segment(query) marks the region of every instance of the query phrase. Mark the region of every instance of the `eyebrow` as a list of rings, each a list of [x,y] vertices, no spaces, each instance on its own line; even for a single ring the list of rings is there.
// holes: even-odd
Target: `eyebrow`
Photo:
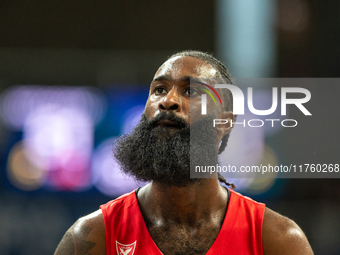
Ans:
[[[184,76],[179,79],[174,79],[169,75],[165,74],[167,75],[161,75],[155,78],[154,78],[152,82],[157,81],[170,81],[177,80],[183,82],[190,83],[190,79],[193,79],[193,77],[189,76]]]

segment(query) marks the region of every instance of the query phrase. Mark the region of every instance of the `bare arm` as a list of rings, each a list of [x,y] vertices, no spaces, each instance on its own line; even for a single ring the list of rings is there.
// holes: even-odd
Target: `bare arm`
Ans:
[[[101,210],[99,210],[87,216],[81,218],[75,222],[65,234],[62,239],[57,248],[54,255],[80,255],[101,254],[106,255],[106,248],[105,229],[104,222]]]
[[[304,233],[295,222],[267,208],[266,208],[264,216],[263,227],[263,239],[264,255],[312,255],[314,254],[310,245]]]

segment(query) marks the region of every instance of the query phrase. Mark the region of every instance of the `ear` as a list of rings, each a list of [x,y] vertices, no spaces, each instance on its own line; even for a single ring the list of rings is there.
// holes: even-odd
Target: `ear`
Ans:
[[[223,111],[218,115],[218,119],[216,120],[215,121],[216,125],[215,126],[217,129],[218,134],[222,136],[222,137],[227,134],[231,132],[232,127],[231,123],[234,122],[234,117],[233,112],[229,111]]]

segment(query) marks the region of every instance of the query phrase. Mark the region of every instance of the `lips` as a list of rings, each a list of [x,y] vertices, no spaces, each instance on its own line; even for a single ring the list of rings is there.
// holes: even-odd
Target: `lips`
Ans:
[[[176,122],[168,120],[161,120],[157,122],[157,125],[163,127],[175,128],[179,128],[179,124]]]

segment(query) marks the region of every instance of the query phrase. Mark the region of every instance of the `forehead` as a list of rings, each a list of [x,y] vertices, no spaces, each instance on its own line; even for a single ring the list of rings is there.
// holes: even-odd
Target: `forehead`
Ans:
[[[171,76],[173,80],[179,79],[184,76],[187,76],[197,78],[216,78],[217,70],[210,65],[203,61],[199,59],[193,57],[185,56],[178,56],[170,59],[165,62],[161,66],[157,71],[154,77],[154,79],[160,76],[164,75]]]

